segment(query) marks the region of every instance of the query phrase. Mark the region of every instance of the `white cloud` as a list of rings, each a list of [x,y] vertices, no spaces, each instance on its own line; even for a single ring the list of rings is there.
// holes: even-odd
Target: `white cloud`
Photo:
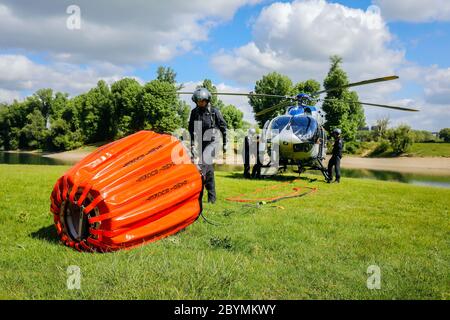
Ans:
[[[424,77],[425,85],[425,96],[427,101],[431,103],[438,104],[445,104],[450,105],[450,68],[440,69],[434,65],[427,73]]]
[[[450,68],[441,68],[437,65],[433,65],[428,67],[424,67],[413,64],[407,67],[406,67],[401,70],[402,76],[406,80],[415,82],[423,88],[423,92],[421,92],[423,96],[423,100],[427,103],[439,105],[450,105]]]
[[[253,41],[243,46],[232,50],[218,52],[212,59],[212,63],[216,70],[225,77],[244,83],[253,82],[264,74],[273,71],[277,71],[288,75],[295,81],[303,80],[308,78],[323,79],[329,67],[329,56],[337,54],[343,57],[345,70],[349,73],[350,80],[358,80],[383,75],[392,74],[404,61],[404,51],[390,48],[393,38],[379,12],[372,6],[366,11],[349,8],[339,4],[329,3],[323,0],[298,0],[291,3],[274,3],[263,9],[253,26]]]
[[[231,19],[238,8],[244,5],[258,2],[260,0],[215,0],[213,4],[208,4],[201,0],[186,1],[182,0],[150,1],[137,0],[131,1],[120,1],[98,0],[94,1],[80,0],[75,3],[81,8],[81,30],[69,30],[65,24],[69,16],[65,9],[74,2],[65,0],[56,2],[52,0],[43,0],[38,2],[3,0],[0,6],[0,48],[24,49],[30,52],[47,52],[55,58],[70,62],[89,63],[96,61],[106,61],[116,64],[137,64],[152,61],[165,61],[193,49],[198,42],[207,40],[209,30],[218,23]]]
[[[381,11],[382,16],[389,20],[394,21],[422,22],[437,21],[450,21],[450,1],[446,0],[426,0],[428,1],[420,0],[373,0],[373,3],[379,6]]]
[[[21,97],[20,92],[12,90],[1,89],[0,87],[0,103],[10,103],[15,100],[20,100]]]
[[[244,84],[253,83],[267,73],[274,71],[289,75],[295,82],[311,78],[321,81],[325,77],[329,67],[329,56],[335,54],[342,56],[344,60],[343,68],[348,73],[350,81],[357,81],[385,75],[398,74],[402,79],[394,81],[355,88],[360,97],[361,101],[422,108],[420,113],[411,113],[371,107],[364,107],[368,124],[372,124],[381,117],[390,116],[393,125],[408,123],[418,129],[436,130],[443,127],[449,118],[450,92],[450,71],[446,69],[433,68],[421,68],[405,60],[403,50],[394,49],[395,36],[390,33],[385,21],[377,7],[371,6],[365,11],[319,0],[298,0],[290,3],[274,3],[263,9],[253,25],[253,41],[230,51],[221,50],[212,59],[212,65],[223,76]],[[394,99],[390,96],[412,82],[424,88],[422,92],[418,92],[415,97],[407,99]]]
[[[0,55],[0,97],[6,96],[5,100],[10,100],[18,97],[18,92],[23,91],[35,91],[41,88],[51,88],[57,91],[67,92],[71,94],[77,94],[86,91],[95,86],[98,80],[102,79],[110,83],[123,77],[127,70],[107,63],[97,64],[96,67],[81,67],[76,65],[65,63],[55,63],[48,65],[35,63],[25,56],[21,55]]]

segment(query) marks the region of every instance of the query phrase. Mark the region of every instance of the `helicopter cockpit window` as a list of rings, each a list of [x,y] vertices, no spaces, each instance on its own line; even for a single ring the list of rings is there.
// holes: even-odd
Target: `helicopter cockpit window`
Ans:
[[[310,117],[293,117],[291,121],[291,127],[294,133],[298,136],[302,136],[305,138],[311,138],[315,136],[317,132],[317,128],[318,128],[317,122],[314,118]]]
[[[275,118],[272,122],[269,129],[275,134],[277,133],[274,131],[278,131],[279,134],[286,126],[289,122],[291,118],[292,117],[286,116],[282,116]]]

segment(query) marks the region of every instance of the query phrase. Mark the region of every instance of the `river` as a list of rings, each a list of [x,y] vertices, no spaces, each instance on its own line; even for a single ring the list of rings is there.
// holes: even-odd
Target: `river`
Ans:
[[[357,169],[348,169],[342,168],[342,176],[347,177],[378,180],[389,181],[394,181],[411,184],[446,188],[450,188],[450,175],[432,175],[412,173],[403,173],[392,171]],[[0,164],[19,164],[42,165],[73,165],[75,161],[55,159],[36,154],[30,153],[0,152]],[[215,169],[223,171],[242,171],[244,167],[240,166],[222,165],[217,165]]]

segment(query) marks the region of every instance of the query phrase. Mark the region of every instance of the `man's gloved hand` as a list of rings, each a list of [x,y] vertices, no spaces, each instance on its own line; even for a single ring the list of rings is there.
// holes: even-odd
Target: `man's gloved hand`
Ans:
[[[192,145],[190,149],[191,155],[191,159],[194,163],[194,161],[196,157],[196,153],[194,145],[193,147]]]

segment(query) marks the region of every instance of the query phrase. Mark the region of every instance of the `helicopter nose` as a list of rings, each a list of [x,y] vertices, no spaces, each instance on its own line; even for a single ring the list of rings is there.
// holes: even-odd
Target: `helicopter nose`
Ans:
[[[293,145],[293,148],[294,152],[308,152],[312,150],[313,146],[313,144],[308,142],[304,143],[298,143]]]

